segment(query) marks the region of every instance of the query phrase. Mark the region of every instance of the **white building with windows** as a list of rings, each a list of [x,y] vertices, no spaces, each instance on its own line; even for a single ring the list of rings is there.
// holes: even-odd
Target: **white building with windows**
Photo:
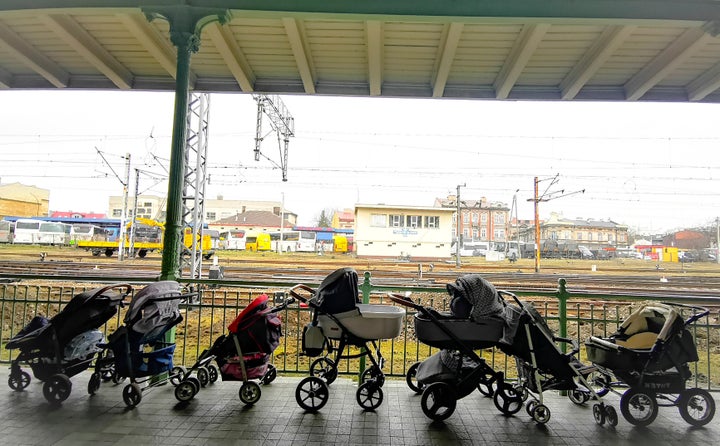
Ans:
[[[380,204],[376,205],[359,204],[355,206],[355,229],[354,240],[357,257],[372,257],[411,258],[417,260],[446,259],[452,256],[451,246],[453,236],[452,223],[454,209],[436,207],[396,206]]]

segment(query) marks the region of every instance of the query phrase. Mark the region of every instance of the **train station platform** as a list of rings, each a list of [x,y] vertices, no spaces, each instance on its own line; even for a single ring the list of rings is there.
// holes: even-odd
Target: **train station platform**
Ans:
[[[661,407],[657,419],[647,428],[634,427],[620,416],[618,427],[599,426],[594,422],[591,405],[578,406],[555,392],[546,392],[545,401],[553,413],[545,426],[536,425],[523,409],[514,416],[504,416],[495,407],[492,401],[477,392],[459,400],[455,413],[443,423],[433,423],[422,412],[419,396],[410,391],[403,380],[388,379],[384,387],[384,403],[374,412],[364,412],[355,401],[356,386],[351,380],[341,378],[331,385],[328,403],[316,414],[305,413],[295,401],[295,389],[301,378],[280,376],[272,384],[262,387],[261,399],[253,407],[245,407],[238,398],[240,383],[220,381],[202,389],[190,403],[179,403],[174,396],[174,388],[169,384],[144,391],[142,402],[133,409],[127,409],[122,399],[123,384],[104,383],[96,395],[90,397],[86,391],[89,373],[85,372],[72,378],[73,388],[71,395],[61,406],[51,406],[42,396],[42,384],[34,378],[25,392],[15,392],[5,385],[0,397],[0,445],[94,445],[294,445],[614,445],[693,446],[717,444],[720,434],[720,415],[705,427],[695,428],[684,422],[676,407]],[[611,395],[604,399],[619,409],[618,397]],[[9,368],[1,367],[0,378],[6,384]]]

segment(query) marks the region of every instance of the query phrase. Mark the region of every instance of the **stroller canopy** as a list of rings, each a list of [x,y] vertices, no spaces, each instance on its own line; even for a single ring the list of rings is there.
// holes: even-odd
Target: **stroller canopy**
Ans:
[[[618,332],[628,337],[639,335],[640,337],[644,333],[649,334],[654,339],[665,341],[674,333],[676,333],[678,328],[681,329],[683,325],[678,313],[672,306],[660,303],[653,303],[649,304],[644,304],[625,319],[618,330]],[[675,325],[677,320],[679,323]]]
[[[237,333],[239,325],[245,320],[250,317],[254,314],[261,312],[267,309],[269,297],[265,294],[262,294],[256,298],[244,309],[238,315],[228,327],[228,330],[232,333]]]
[[[450,305],[452,314],[457,317],[477,320],[491,316],[503,316],[505,309],[504,302],[493,285],[479,275],[475,274],[469,274],[458,278],[454,284],[446,284],[447,293],[452,297]]]
[[[358,276],[356,271],[351,268],[341,268],[328,275],[321,283],[317,290],[315,298],[315,302],[320,310],[325,313],[334,314],[350,311],[356,308],[356,304],[360,303],[358,288]]]
[[[181,318],[178,306],[181,295],[182,296],[179,283],[174,281],[160,281],[149,285],[144,288],[135,295],[131,302],[130,307],[125,317],[125,323],[136,332],[145,334],[156,328],[162,327]]]

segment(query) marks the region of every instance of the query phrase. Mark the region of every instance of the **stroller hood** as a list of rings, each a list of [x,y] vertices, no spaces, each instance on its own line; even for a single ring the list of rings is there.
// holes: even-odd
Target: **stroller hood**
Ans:
[[[350,311],[356,308],[356,304],[360,303],[358,288],[358,276],[356,271],[351,268],[341,268],[328,275],[321,283],[317,290],[314,300],[319,310],[324,313],[331,314],[335,314]]]
[[[504,302],[493,285],[479,275],[475,274],[469,274],[458,278],[454,284],[447,284],[446,289],[452,298],[450,304],[453,315],[461,318],[465,318],[469,317],[474,320],[478,320],[490,316],[502,316],[504,312]]]
[[[135,295],[132,300],[124,321],[127,326],[132,328],[136,332],[145,334],[170,324],[175,325],[181,320],[179,309],[179,302],[182,296],[179,283],[174,281],[160,281],[149,285],[144,288]]]

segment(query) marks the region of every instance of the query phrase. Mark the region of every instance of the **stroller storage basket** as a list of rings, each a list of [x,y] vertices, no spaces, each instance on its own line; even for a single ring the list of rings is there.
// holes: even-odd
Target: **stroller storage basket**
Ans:
[[[337,313],[333,315],[351,334],[361,339],[374,340],[391,339],[400,335],[402,327],[402,321],[405,315],[404,309],[394,306],[370,304],[356,304],[356,309],[341,313]],[[318,319],[319,326],[323,329],[325,336],[331,339],[341,339],[343,329],[329,315],[319,314]]]

